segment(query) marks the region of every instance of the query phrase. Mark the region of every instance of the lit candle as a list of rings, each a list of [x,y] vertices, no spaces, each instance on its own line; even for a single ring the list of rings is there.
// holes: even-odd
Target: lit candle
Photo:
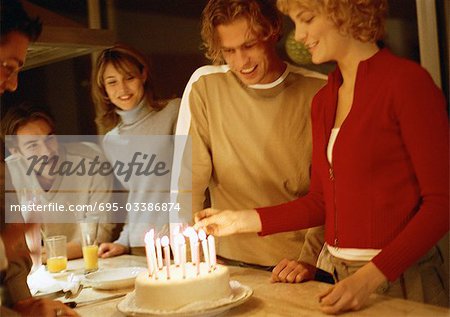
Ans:
[[[197,277],[200,273],[200,259],[199,246],[199,242],[197,241],[194,246],[195,250],[195,263],[197,270]]]
[[[172,251],[174,259],[174,264],[177,266],[179,266],[180,261],[179,256],[179,246],[176,240],[178,235],[180,231],[180,226],[175,226],[171,237],[171,243]]]
[[[204,255],[205,261],[208,267],[210,266],[209,254],[207,242],[206,237],[206,233],[201,229],[198,234],[198,238],[200,239],[202,246],[203,253]]]
[[[179,254],[180,262],[182,273],[182,278],[185,279],[186,277],[186,245],[184,237],[181,233],[177,236],[178,238]]]
[[[155,247],[154,234],[154,229],[152,229],[148,232],[150,233],[149,236],[151,239],[151,245],[152,247],[150,248],[151,252],[151,258],[153,265],[155,276],[157,279],[157,267],[158,269],[157,262]]]
[[[162,254],[161,243],[160,238],[157,238],[156,241],[156,251],[157,257],[158,269],[160,269],[161,270],[163,266],[163,261]]]
[[[191,260],[192,264],[195,264],[196,263],[196,259],[197,257],[195,253],[196,252],[195,245],[198,241],[198,237],[196,232],[195,231],[192,227],[188,227],[184,232],[184,235],[188,237],[189,238],[190,246]]]
[[[150,231],[145,234],[144,242],[145,240],[145,246],[147,263],[149,271],[150,276],[153,276],[153,274],[156,268],[154,267],[154,263],[152,259],[152,248],[154,252],[153,236]]]
[[[216,262],[216,255],[215,244],[215,240],[214,236],[210,235],[209,235],[207,239],[208,240],[209,254],[210,264],[213,270],[215,268]]]
[[[169,243],[169,239],[167,236],[163,236],[161,239],[161,244],[163,248],[164,252],[165,262],[167,273],[167,279],[170,279],[170,254]]]

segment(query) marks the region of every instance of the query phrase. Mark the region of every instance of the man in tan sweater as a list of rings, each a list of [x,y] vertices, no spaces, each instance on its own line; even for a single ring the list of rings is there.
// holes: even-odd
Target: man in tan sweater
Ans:
[[[203,12],[202,19],[202,36],[207,57],[216,65],[200,67],[192,76],[184,92],[177,127],[177,135],[189,135],[192,139],[192,163],[185,159],[180,165],[179,179],[174,165],[174,184],[178,185],[177,191],[182,210],[194,213],[204,208],[205,192],[209,188],[211,207],[221,209],[243,209],[276,204],[292,200],[307,193],[310,179],[311,145],[310,107],[313,96],[325,83],[325,76],[285,63],[276,53],[276,44],[281,37],[282,21],[273,1],[245,0],[210,0]],[[316,260],[322,246],[323,232],[317,228],[309,232],[299,231],[264,237],[253,234],[241,234],[218,239],[218,255],[229,261],[271,266],[286,258],[303,263],[306,270],[302,279],[312,278]],[[188,157],[186,145],[184,149],[184,158]],[[192,194],[192,202],[184,198]],[[185,176],[192,173],[192,180]]]

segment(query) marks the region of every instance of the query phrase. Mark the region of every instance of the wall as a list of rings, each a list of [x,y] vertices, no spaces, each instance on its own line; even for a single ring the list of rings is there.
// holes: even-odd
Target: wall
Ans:
[[[200,50],[200,16],[205,1],[171,0],[116,0],[113,11],[114,25],[118,40],[132,45],[146,53],[151,58],[156,92],[162,98],[181,96],[185,85],[194,69],[208,62]],[[94,115],[89,90],[91,62],[89,57],[85,56],[23,72],[21,76],[20,95],[2,98],[2,112],[11,104],[17,103],[17,99],[26,99],[49,107],[57,118],[58,133],[71,134],[96,134],[96,129],[93,121]],[[415,15],[415,0],[391,0],[391,16],[387,24],[389,29],[387,43],[396,53],[419,61]],[[72,4],[65,7],[60,0],[33,0],[36,4],[44,6],[78,22],[87,24],[87,6],[77,7]],[[311,65],[307,67],[327,73],[334,65],[318,66]],[[289,19],[285,18],[285,35],[294,27]],[[284,38],[278,47],[280,55],[287,59],[283,46]],[[102,1],[104,25],[107,26],[105,1]]]

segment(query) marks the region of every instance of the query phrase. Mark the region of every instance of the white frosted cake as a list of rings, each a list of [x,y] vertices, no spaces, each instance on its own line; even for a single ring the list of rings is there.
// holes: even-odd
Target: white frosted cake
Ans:
[[[137,277],[135,281],[135,294],[136,306],[143,309],[160,310],[175,310],[194,302],[203,301],[213,301],[229,297],[231,294],[231,290],[229,282],[229,272],[227,267],[220,265],[216,265],[213,271],[209,271],[207,264],[203,262],[200,265],[200,272],[197,276],[197,267],[191,263],[186,263],[185,274],[185,278],[183,278],[182,268],[174,265],[170,265],[170,278],[167,280],[167,271],[165,267],[157,273],[157,278],[149,276],[148,272],[141,272]]]

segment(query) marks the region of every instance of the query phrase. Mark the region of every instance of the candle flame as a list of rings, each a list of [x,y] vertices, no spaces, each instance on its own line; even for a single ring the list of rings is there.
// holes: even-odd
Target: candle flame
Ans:
[[[200,229],[198,233],[198,238],[202,241],[206,239],[206,234],[203,229]]]
[[[181,234],[177,234],[179,235],[175,236],[175,243],[179,245],[185,244],[185,239],[183,235]]]
[[[161,243],[162,247],[167,247],[169,244],[169,238],[167,236],[163,236],[161,239]]]
[[[146,244],[151,244],[153,243],[154,233],[154,229],[152,229],[146,233],[145,236],[144,240]]]
[[[193,227],[189,227],[184,230],[183,234],[191,240],[194,241],[198,241],[198,237],[196,232]]]

